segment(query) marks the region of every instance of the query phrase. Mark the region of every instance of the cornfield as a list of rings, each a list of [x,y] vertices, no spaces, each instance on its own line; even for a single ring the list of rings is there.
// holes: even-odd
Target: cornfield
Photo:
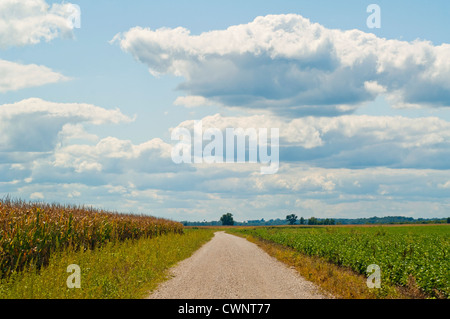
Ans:
[[[99,248],[108,242],[119,242],[138,239],[143,237],[148,238],[170,233],[183,233],[183,227],[181,223],[176,222],[165,219],[141,215],[121,214],[77,206],[67,206],[56,204],[30,203],[18,200],[12,201],[5,198],[0,204],[0,278],[7,277],[11,272],[23,270],[26,266],[32,263],[39,269],[47,264],[52,253],[66,249],[85,250]]]

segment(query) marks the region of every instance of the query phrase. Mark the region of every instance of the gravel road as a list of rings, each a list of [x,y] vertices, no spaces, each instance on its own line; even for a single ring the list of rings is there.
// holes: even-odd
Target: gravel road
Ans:
[[[159,286],[148,298],[153,299],[317,299],[328,298],[320,293],[317,287],[303,278],[294,270],[270,256],[256,245],[243,238],[231,235],[224,232],[216,232],[212,240],[203,246],[189,258],[181,262],[170,271],[173,277]]]

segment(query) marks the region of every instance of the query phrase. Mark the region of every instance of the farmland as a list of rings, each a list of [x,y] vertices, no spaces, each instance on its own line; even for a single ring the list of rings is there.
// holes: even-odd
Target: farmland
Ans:
[[[38,299],[79,298],[97,299],[120,298],[142,298],[161,281],[167,277],[166,271],[177,262],[188,257],[213,235],[213,230],[185,230],[180,223],[165,219],[142,215],[122,214],[83,207],[13,201],[7,199],[0,202],[0,298]],[[66,282],[68,276],[67,267],[74,264],[81,268],[81,289],[69,289]]]
[[[108,212],[90,208],[52,204],[29,203],[7,199],[0,202],[0,298],[141,298],[160,281],[164,279],[167,269],[178,261],[186,258],[212,237],[213,232],[209,230],[184,230],[182,224],[170,220],[148,216]],[[68,289],[66,283],[68,265],[77,264],[81,269],[82,289]]]
[[[38,270],[35,265],[31,264],[20,272],[14,272],[7,278],[0,280],[0,299],[138,299],[145,298],[151,290],[155,289],[159,283],[168,278],[168,269],[180,261],[188,257],[212,237],[212,230],[187,230],[182,234],[172,233],[151,238],[143,238],[118,242],[109,242],[100,249],[72,251],[71,249],[53,253],[50,257],[47,265]],[[81,288],[69,289],[66,283],[69,275],[67,268],[71,263],[79,266],[81,270]]]
[[[19,201],[12,201],[7,199],[0,203],[0,277],[8,276],[10,272],[19,271],[31,263],[35,264],[39,268],[48,264],[51,254],[57,251],[69,249],[86,251],[101,247],[108,242],[122,242],[126,240],[135,240],[141,238],[150,238],[170,233],[183,233],[183,227],[180,223],[158,218],[147,216],[126,215],[81,207],[31,203]]]
[[[357,273],[366,275],[367,267],[372,264],[378,265],[381,269],[381,280],[383,284],[401,286],[405,287],[414,283],[423,293],[432,298],[450,298],[449,276],[450,262],[449,254],[450,242],[450,227],[446,225],[435,226],[374,227],[269,227],[237,229],[233,231],[283,245],[308,256],[317,256],[339,266],[349,268]]]
[[[185,259],[211,239],[218,228],[185,228],[181,223],[151,216],[115,213],[83,207],[4,200],[0,204],[0,298],[141,298],[167,277],[167,270],[179,261]],[[374,226],[370,227],[356,226],[246,227],[229,226],[219,228],[228,232],[245,236],[250,240],[257,239],[272,247],[283,247],[297,254],[283,257],[287,263],[294,260],[309,270],[303,272],[296,268],[308,280],[320,282],[327,276],[333,279],[328,286],[346,286],[346,293],[336,294],[337,298],[395,298],[395,294],[391,293],[391,287],[413,288],[420,292],[411,298],[449,298],[449,271],[450,225]],[[380,266],[382,287],[374,293],[366,287],[367,267],[373,264]],[[82,289],[72,289],[66,285],[67,265],[77,265],[81,268]],[[308,266],[305,256],[311,256],[321,261]],[[361,277],[357,283],[353,285],[354,273]],[[350,275],[340,273],[341,269],[351,271]],[[231,266],[237,261],[229,260]]]

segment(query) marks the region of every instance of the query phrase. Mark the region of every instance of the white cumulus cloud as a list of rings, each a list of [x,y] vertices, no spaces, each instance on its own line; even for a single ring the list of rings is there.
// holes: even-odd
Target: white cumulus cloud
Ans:
[[[94,105],[81,103],[61,103],[51,102],[36,98],[30,98],[16,103],[0,105],[0,152],[45,152],[52,151],[56,144],[59,133],[63,130],[63,135],[70,135],[73,139],[75,133],[80,133],[86,138],[86,134],[79,128],[64,126],[70,124],[90,123],[97,125],[108,123],[119,123],[132,121],[133,119],[121,113],[119,109],[111,110],[105,109]]]
[[[416,118],[410,118],[399,116],[348,115],[336,117],[315,117],[311,116],[291,119],[280,117],[264,115],[229,117],[218,114],[201,118],[203,132],[210,128],[218,128],[224,137],[226,128],[261,129],[279,128],[280,138],[280,166],[285,162],[302,162],[321,167],[359,168],[366,167],[419,168],[450,169],[450,163],[447,159],[450,155],[450,122],[436,117]],[[189,120],[181,123],[176,127],[192,130],[194,126],[194,120]]]
[[[45,85],[46,84],[55,83],[69,80],[69,78],[59,73],[53,71],[47,67],[33,64],[25,65],[0,59],[0,93],[5,93],[9,91],[14,91],[25,88]]]
[[[248,24],[230,26],[227,30],[215,30],[193,36],[185,27],[153,29],[137,27],[116,35],[112,41],[119,44],[123,51],[130,53],[137,60],[147,65],[152,75],[171,74],[184,77],[184,82],[177,87],[191,96],[201,97],[225,106],[255,109],[268,109],[280,115],[336,115],[350,113],[363,103],[374,100],[378,95],[385,95],[395,107],[428,106],[433,107],[450,106],[450,44],[436,46],[426,41],[409,42],[379,38],[374,35],[357,30],[346,31],[330,29],[296,14],[260,16]]]
[[[0,48],[7,48],[13,46],[18,46],[36,44],[42,41],[50,41],[59,36],[68,37],[72,37],[72,29],[68,19],[73,11],[73,5],[69,3],[57,4],[48,5],[45,0],[2,0],[0,3]]]

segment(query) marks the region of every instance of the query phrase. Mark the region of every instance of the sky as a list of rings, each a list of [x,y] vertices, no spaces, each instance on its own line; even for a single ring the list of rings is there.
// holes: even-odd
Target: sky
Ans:
[[[222,214],[232,212],[236,221],[282,218],[291,213],[307,218],[353,218],[377,216],[405,216],[417,218],[450,217],[450,52],[450,3],[446,1],[286,1],[154,1],[84,0],[67,2],[44,0],[0,0],[0,195],[27,200],[92,206],[102,209],[191,221],[218,220]],[[185,128],[192,132],[195,121],[201,121],[204,129],[213,128],[225,134],[227,128],[279,129],[279,167],[275,174],[260,174],[261,163],[174,163],[171,153],[178,142],[170,137],[175,128]],[[373,12],[366,10],[370,4],[377,4],[380,10],[380,28],[370,28],[367,22]],[[80,20],[72,19],[74,4],[80,9]]]

